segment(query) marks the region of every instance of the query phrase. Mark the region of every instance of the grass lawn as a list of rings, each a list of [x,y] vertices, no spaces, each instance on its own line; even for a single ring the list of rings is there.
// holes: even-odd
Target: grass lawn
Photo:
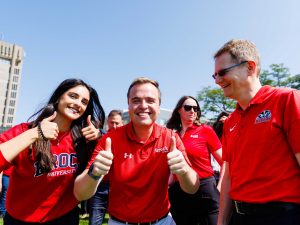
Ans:
[[[89,223],[89,222],[88,218],[84,218],[86,219],[81,219],[80,221],[80,225],[88,225]],[[102,225],[107,225],[108,219],[108,214],[106,214],[105,219]],[[1,217],[0,221],[0,225],[3,225],[3,220]]]

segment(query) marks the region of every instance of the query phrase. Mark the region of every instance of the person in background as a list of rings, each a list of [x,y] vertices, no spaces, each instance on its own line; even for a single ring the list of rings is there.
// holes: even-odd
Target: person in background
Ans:
[[[51,96],[47,104],[29,119],[33,121],[26,123],[21,123],[6,131],[0,135],[0,170],[2,171],[13,165],[14,169],[10,177],[10,181],[6,201],[7,211],[4,218],[4,225],[11,225],[36,224],[59,225],[63,224],[74,225],[79,225],[79,210],[77,206],[79,202],[75,197],[73,193],[74,182],[77,175],[84,171],[89,161],[95,161],[91,157],[97,141],[88,141],[83,134],[83,129],[88,127],[89,120],[98,128],[103,126],[105,115],[95,90],[83,81],[79,79],[68,79],[60,83]]]
[[[220,140],[222,140],[223,129],[223,125],[224,125],[226,119],[228,118],[229,114],[228,112],[224,111],[222,111],[218,116],[216,120],[213,124],[213,128]]]
[[[0,204],[0,218],[3,218],[6,212],[6,195],[9,183],[9,179],[13,169],[13,166],[12,166],[7,169],[3,170],[2,174],[1,172],[2,178],[2,183],[1,187]]]
[[[99,185],[95,194],[89,201],[90,206],[89,209],[90,209],[89,222],[90,225],[102,225],[104,219],[106,214],[108,205],[109,187],[109,180],[107,176],[105,176]],[[119,127],[123,126],[122,113],[122,112],[123,111],[114,109],[109,112],[107,119],[107,124],[108,128],[107,132],[111,132]]]
[[[193,195],[188,194],[182,191],[178,182],[170,186],[169,191],[171,206],[171,213],[177,225],[194,225],[203,224],[216,225],[219,207],[219,192],[216,186],[216,181],[214,177],[214,172],[211,163],[211,154],[215,157],[220,165],[222,165],[222,146],[216,134],[210,126],[200,123],[201,111],[198,101],[193,96],[182,96],[179,100],[170,118],[167,123],[167,127],[174,130],[179,134],[186,149],[187,155],[192,165],[192,168],[197,172],[200,179],[200,187],[197,193]]]
[[[234,39],[228,42],[221,47],[214,56],[215,62],[215,72],[212,76],[223,91],[225,97],[237,100],[236,110],[229,116],[224,125],[222,141],[223,145],[223,158],[225,165],[225,172],[221,190],[221,198],[218,225],[228,224],[232,214],[232,222],[237,225],[300,225],[300,143],[299,139],[300,121],[300,91],[286,88],[276,88],[268,86],[262,86],[260,82],[260,57],[255,44],[247,40]]]
[[[86,199],[93,195],[96,186],[103,176],[108,174],[110,183],[109,204],[109,210],[110,218],[108,222],[109,225],[135,224],[145,224],[174,225],[175,224],[169,212],[168,185],[168,180],[171,172],[176,175],[182,189],[188,193],[195,193],[199,187],[199,179],[195,171],[190,167],[186,157],[184,147],[179,137],[170,130],[155,123],[160,110],[161,96],[158,83],[148,78],[140,77],[133,81],[129,88],[127,93],[128,105],[128,110],[131,121],[127,124],[107,134],[101,138],[96,148],[95,154],[97,154],[93,163],[90,168],[76,178],[74,189],[74,194],[79,199]]]
[[[228,118],[229,114],[228,112],[224,111],[222,111],[218,116],[216,120],[213,124],[213,128],[218,137],[219,137],[220,141],[222,140],[223,126],[224,123],[227,118]],[[212,155],[211,160],[212,166],[214,171],[214,175],[216,180],[217,186],[220,187],[219,183],[220,177],[221,175],[220,174],[221,168],[213,156]],[[224,172],[224,168],[223,168],[222,172]],[[219,189],[220,191],[220,188]]]

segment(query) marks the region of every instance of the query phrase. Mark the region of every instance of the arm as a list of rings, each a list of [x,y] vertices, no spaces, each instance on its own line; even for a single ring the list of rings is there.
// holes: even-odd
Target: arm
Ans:
[[[0,144],[0,148],[4,158],[9,162],[12,162],[15,157],[24,150],[32,144],[39,138],[39,134],[38,129],[37,127],[34,127],[5,142]],[[53,122],[51,122],[56,116],[56,112],[54,112],[51,116],[42,120],[41,125],[41,129],[45,138],[50,139],[48,140],[56,139],[57,136],[59,131],[58,130],[57,124]]]
[[[15,157],[25,149],[37,140],[39,136],[38,137],[38,132],[37,127],[35,127],[24,132],[14,138],[11,139],[1,144],[0,143],[0,148],[4,158],[9,162],[12,162]]]
[[[105,150],[99,152],[99,153],[95,158],[95,159],[93,163],[93,169],[90,171],[93,176],[99,178],[99,180],[92,178],[88,173],[89,170],[87,169],[75,179],[74,188],[73,192],[75,197],[79,201],[85,200],[91,198],[95,193],[98,186],[104,175],[108,174],[109,171],[112,164],[113,156],[112,152],[111,151],[111,140],[110,138],[106,138]]]
[[[220,191],[224,175],[224,171],[225,172],[223,168],[222,152],[222,148],[218,149],[217,151],[213,152],[212,153],[213,156],[221,167],[220,171],[220,175],[219,182],[217,186],[217,189]]]
[[[223,165],[224,175],[222,184],[221,188],[220,199],[220,207],[219,212],[218,221],[217,225],[227,225],[229,222],[231,217],[232,211],[232,201],[229,195],[229,192],[231,185],[229,170],[229,164],[225,161]]]
[[[199,187],[200,183],[199,178],[196,172],[189,166],[184,157],[181,151],[179,151],[176,147],[176,140],[174,136],[171,137],[171,142],[170,151],[167,155],[168,160],[168,164],[171,172],[177,176],[178,180],[183,191],[187,193],[193,194],[196,193]]]
[[[296,153],[295,156],[300,167],[300,153]]]

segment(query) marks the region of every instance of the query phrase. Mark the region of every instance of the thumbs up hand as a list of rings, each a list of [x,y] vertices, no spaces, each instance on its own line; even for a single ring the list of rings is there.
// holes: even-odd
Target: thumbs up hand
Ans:
[[[108,174],[109,171],[112,164],[113,156],[112,152],[111,151],[111,140],[108,136],[106,139],[105,148],[105,150],[100,151],[98,155],[96,157],[94,163],[93,174],[96,176],[104,175]]]
[[[176,140],[174,136],[171,137],[170,151],[167,155],[168,163],[170,170],[173,174],[182,175],[187,173],[189,168],[185,159],[181,151],[179,151],[176,147]]]
[[[99,138],[100,138],[101,134],[99,129],[96,128],[93,124],[91,120],[91,115],[88,115],[87,120],[87,124],[89,125],[81,130],[83,134],[83,135],[87,141],[90,141],[95,140]]]
[[[57,123],[53,122],[53,121],[56,117],[57,113],[55,111],[52,115],[42,120],[39,125],[42,132],[45,138],[51,140],[56,139],[58,135],[59,131]]]

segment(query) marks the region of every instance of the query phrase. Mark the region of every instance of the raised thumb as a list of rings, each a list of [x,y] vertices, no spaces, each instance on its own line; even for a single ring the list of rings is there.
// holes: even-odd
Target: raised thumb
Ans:
[[[51,122],[52,121],[56,118],[57,113],[55,110],[54,113],[50,116],[44,119]]]
[[[89,127],[92,123],[91,120],[91,115],[88,115],[87,119],[87,123]]]
[[[176,145],[176,140],[175,136],[172,136],[170,142],[170,151],[171,153],[174,149],[175,151]]]
[[[106,139],[105,148],[106,151],[110,151],[111,153],[111,138],[107,137]]]

